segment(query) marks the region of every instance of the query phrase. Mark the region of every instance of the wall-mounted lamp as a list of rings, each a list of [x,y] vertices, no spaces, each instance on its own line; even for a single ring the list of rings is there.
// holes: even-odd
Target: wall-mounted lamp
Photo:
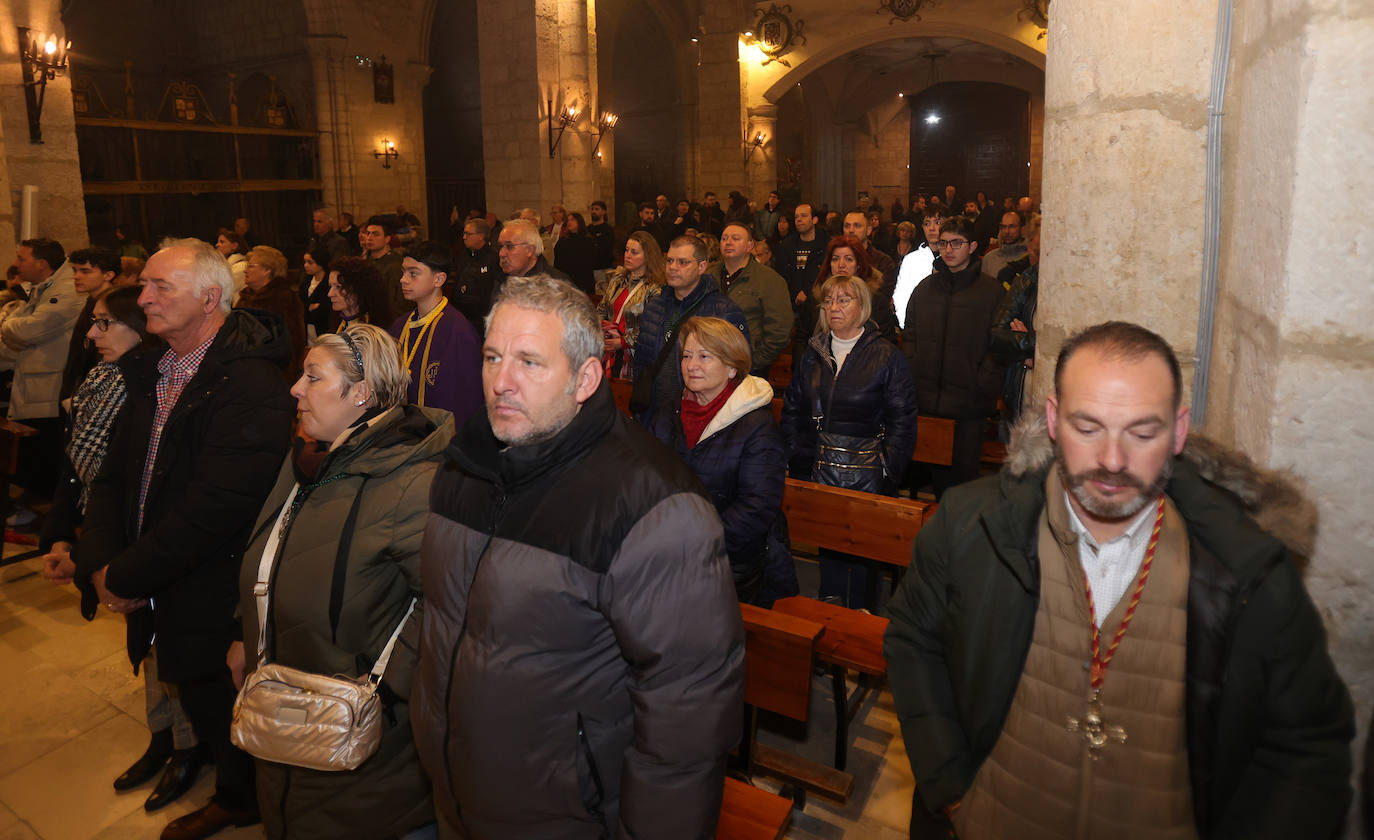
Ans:
[[[45,35],[22,26],[18,27],[23,80],[31,143],[42,144],[40,121],[47,82],[68,69],[67,59],[71,44],[51,33]]]
[[[554,133],[554,124],[553,101],[551,97],[548,101],[549,157],[554,158],[556,149],[566,129],[576,122],[578,115],[578,111],[575,107],[570,105],[557,115],[558,127],[557,137]]]
[[[601,158],[598,148],[606,135],[611,133],[614,129],[619,120],[619,116],[611,112],[607,111],[602,113],[598,123],[599,130],[596,141],[592,150],[594,156],[599,159]]]
[[[384,138],[381,142],[381,148],[372,152],[373,156],[382,160],[382,164],[385,170],[391,168],[391,162],[399,157],[399,153],[393,141]]]
[[[744,160],[747,164],[755,149],[761,149],[764,145],[766,140],[766,136],[764,132],[760,131],[745,145],[745,151]]]

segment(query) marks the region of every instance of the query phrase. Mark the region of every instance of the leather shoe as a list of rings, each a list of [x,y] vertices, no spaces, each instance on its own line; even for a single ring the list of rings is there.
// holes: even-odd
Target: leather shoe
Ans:
[[[148,747],[143,755],[120,776],[113,782],[115,791],[122,791],[137,787],[152,779],[160,772],[172,753],[172,742],[170,729],[153,733]]]
[[[201,840],[212,835],[229,826],[248,826],[260,823],[260,816],[257,809],[228,811],[212,800],[209,804],[198,810],[170,822],[161,833],[161,840]]]
[[[153,812],[178,799],[194,786],[202,766],[201,752],[197,746],[186,750],[178,750],[174,752],[155,788],[144,804],[145,812]]]

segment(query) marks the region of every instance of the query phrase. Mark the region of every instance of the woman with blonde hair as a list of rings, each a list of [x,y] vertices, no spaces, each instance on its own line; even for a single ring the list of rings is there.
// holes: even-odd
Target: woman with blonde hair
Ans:
[[[821,321],[797,364],[784,398],[781,425],[792,478],[872,493],[895,495],[912,454],[916,437],[916,399],[909,366],[896,346],[880,337],[872,316],[873,299],[870,284],[853,275],[835,274],[824,279],[818,291]],[[845,554],[822,552],[820,597],[835,599],[851,608],[867,608],[867,567],[844,560]]]
[[[337,334],[318,336],[306,357],[303,374],[292,389],[300,415],[300,432],[259,517],[239,576],[243,639],[231,649],[228,663],[238,685],[264,659],[321,675],[367,676],[398,627],[400,636],[380,682],[385,718],[379,750],[352,772],[330,772],[256,760],[260,810],[268,837],[388,838],[402,836],[434,821],[430,784],[419,763],[411,733],[408,703],[411,675],[417,661],[422,605],[420,546],[429,509],[429,488],[440,458],[454,431],[449,412],[404,404],[409,376],[391,336],[376,325],[356,324]],[[270,582],[264,595],[256,590],[258,581]]]
[[[666,284],[666,260],[657,242],[649,232],[641,230],[632,233],[626,243],[622,265],[608,274],[602,292],[599,307],[605,343],[603,360],[609,376],[629,377],[634,345],[638,335],[638,323],[647,298]]]
[[[769,607],[775,599],[799,592],[780,509],[786,474],[782,437],[772,413],[773,388],[767,381],[751,375],[751,348],[738,327],[718,317],[691,317],[681,325],[678,342],[684,389],[680,399],[667,404],[656,414],[651,431],[681,457],[702,480],[723,524],[737,595],[740,601]]]
[[[286,257],[278,249],[267,246],[256,246],[249,251],[244,277],[245,287],[238,297],[235,308],[265,310],[280,316],[288,334],[292,355],[286,372],[288,384],[299,378],[305,353],[306,331],[303,306],[298,291],[288,278]]]

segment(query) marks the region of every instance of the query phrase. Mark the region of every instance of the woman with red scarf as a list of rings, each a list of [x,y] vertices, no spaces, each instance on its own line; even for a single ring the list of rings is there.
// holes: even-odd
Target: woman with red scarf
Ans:
[[[679,454],[701,479],[722,521],[738,599],[768,607],[774,599],[798,593],[796,575],[786,537],[786,523],[780,512],[786,473],[782,436],[772,414],[773,388],[763,379],[749,375],[751,356],[748,344],[737,327],[720,318],[694,317],[684,322],[679,331],[680,360],[685,388],[681,398],[656,415],[652,433]]]

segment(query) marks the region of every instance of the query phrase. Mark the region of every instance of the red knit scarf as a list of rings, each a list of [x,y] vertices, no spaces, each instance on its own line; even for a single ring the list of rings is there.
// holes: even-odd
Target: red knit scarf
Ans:
[[[724,389],[715,398],[705,405],[700,404],[689,394],[685,394],[681,401],[681,421],[688,448],[694,448],[699,441],[706,427],[725,404],[739,383],[739,379],[729,379]]]

